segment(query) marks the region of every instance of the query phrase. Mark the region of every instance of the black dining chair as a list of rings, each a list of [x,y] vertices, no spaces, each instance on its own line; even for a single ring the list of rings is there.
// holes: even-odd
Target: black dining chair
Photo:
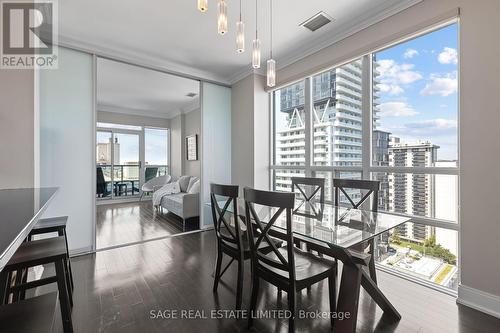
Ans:
[[[250,237],[252,261],[252,291],[250,309],[251,313],[255,312],[257,304],[257,298],[259,290],[260,278],[288,293],[288,307],[291,313],[289,320],[289,332],[295,332],[296,298],[296,293],[328,278],[330,309],[331,313],[336,312],[336,282],[337,266],[335,262],[318,257],[310,253],[301,250],[294,246],[294,240],[292,228],[292,211],[294,207],[295,193],[271,192],[244,188],[246,220],[252,222],[259,234],[254,238],[254,228],[248,228]],[[287,242],[287,246],[279,248],[273,245],[270,235],[273,226],[284,212],[286,220],[286,233],[281,234],[282,239]],[[254,205],[266,206],[265,208],[272,208],[273,215],[266,223],[262,222],[255,210]],[[271,252],[265,253],[261,249],[263,243],[271,247]],[[248,324],[250,329],[254,320],[250,314]],[[334,319],[331,315],[331,321],[332,327]]]
[[[300,201],[303,201],[294,209],[294,213],[299,212],[299,209],[304,205],[308,205],[308,207],[312,212],[311,216],[320,217],[322,213],[315,205],[317,203],[321,204],[320,208],[324,204],[325,198],[325,178],[294,177],[293,177],[291,178],[292,186],[292,193],[298,191],[300,195]]]
[[[98,166],[96,169],[96,193],[98,197],[105,197],[109,195],[110,193],[107,188],[107,183],[104,176],[102,167]]]
[[[250,244],[248,240],[248,234],[245,230],[246,226],[244,222],[244,217],[238,215],[238,206],[237,202],[239,187],[234,185],[229,185],[211,184],[211,198],[212,214],[217,242],[217,252],[213,291],[217,291],[219,280],[235,259],[238,263],[238,272],[236,294],[236,309],[241,309],[244,271],[244,261],[250,258]],[[221,272],[222,261],[224,254],[232,258]],[[282,241],[273,238],[273,246],[281,247]],[[272,249],[263,245],[262,251],[268,252]],[[226,214],[231,207],[232,205],[232,213]],[[231,215],[231,220],[228,222],[227,215]]]
[[[351,207],[356,209],[360,208],[371,196],[371,203],[370,210],[374,212],[378,212],[378,195],[380,187],[380,181],[347,179],[340,179],[334,178],[333,181],[335,206],[340,206],[340,193],[342,193],[348,201]],[[375,283],[377,283],[374,254],[375,250],[374,248],[375,244],[374,239],[373,239],[362,245],[356,249],[364,251],[368,248],[368,252],[371,256],[368,267],[369,267],[370,276]],[[360,190],[361,198],[355,202],[355,198],[347,193],[346,189]]]

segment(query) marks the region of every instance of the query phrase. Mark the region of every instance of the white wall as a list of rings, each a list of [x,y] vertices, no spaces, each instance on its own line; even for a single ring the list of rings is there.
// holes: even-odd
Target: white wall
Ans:
[[[171,176],[175,179],[183,175],[185,154],[184,153],[185,148],[184,147],[184,116],[185,115],[181,114],[171,119],[170,120],[170,156]]]
[[[50,217],[65,215],[69,216],[67,228],[69,248],[72,253],[85,252],[91,250],[93,237],[95,182],[92,177],[95,169],[94,140],[94,130],[92,68],[92,56],[59,47],[58,70],[44,70],[40,72],[40,186],[55,186],[61,188],[43,216]]]
[[[197,134],[198,136],[198,151],[202,145],[201,128],[201,109],[196,109],[184,115],[184,131],[185,137]],[[201,162],[199,157],[197,161],[188,161],[185,152],[183,157],[185,161],[184,160],[184,165],[183,174],[193,176],[200,177],[201,171]],[[185,145],[185,138],[183,139],[183,145]]]
[[[11,188],[30,187],[34,187],[34,72],[31,70],[8,70],[2,69],[0,72],[0,189]]]
[[[253,153],[254,147],[253,143],[254,135],[253,127],[254,109],[254,75],[250,75],[232,85],[232,93],[231,108],[232,112],[231,119],[231,129],[232,133],[231,138],[232,142],[231,161],[231,182],[236,185],[240,185],[240,193],[242,194],[242,188],[245,186],[253,187],[254,179],[254,158]]]
[[[500,119],[500,74],[500,45],[497,41],[500,28],[500,1],[496,0],[473,1],[469,0],[425,0],[418,4],[335,44],[279,70],[277,74],[278,85],[284,84],[349,60],[383,46],[390,42],[419,31],[450,17],[460,9],[460,155],[460,253],[461,285],[459,289],[459,301],[500,317],[500,258],[497,245],[500,232],[497,191],[500,186],[500,174],[497,169],[500,164],[498,130]],[[239,148],[248,150],[255,144],[250,142]]]
[[[98,110],[97,115],[97,122],[115,123],[128,125],[143,126],[155,127],[164,128],[169,128],[170,124],[170,119],[147,116],[126,114],[122,113],[103,111]]]
[[[262,189],[269,189],[269,178],[268,174],[269,160],[269,119],[270,119],[268,94],[265,90],[265,77],[260,75],[252,74],[235,83],[232,87],[232,99],[231,103],[232,109],[232,154],[231,158],[232,172],[232,183],[240,186],[240,194],[242,195],[242,189],[246,186]]]

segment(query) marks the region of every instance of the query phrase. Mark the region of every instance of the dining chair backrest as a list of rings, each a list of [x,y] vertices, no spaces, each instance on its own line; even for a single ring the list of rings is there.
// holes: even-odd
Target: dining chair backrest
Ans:
[[[333,185],[335,193],[335,205],[340,207],[340,193],[341,191],[350,203],[353,208],[359,208],[372,194],[372,204],[370,210],[374,211],[378,211],[378,194],[380,187],[380,181],[366,180],[347,179],[343,179],[333,178]],[[364,190],[360,193],[366,192],[364,194],[358,202],[354,202],[353,198],[347,193],[346,189],[355,189]]]
[[[246,221],[252,221],[253,227],[248,227],[251,253],[254,269],[266,271],[272,271],[267,267],[271,267],[280,270],[289,275],[290,281],[295,281],[295,265],[293,245],[292,215],[292,211],[295,201],[295,193],[262,191],[245,187],[244,190]],[[279,251],[269,234],[272,227],[284,212],[286,215],[286,234],[284,239],[287,243],[287,248],[286,257]],[[262,222],[255,210],[255,205],[266,206],[262,209],[272,208],[276,208],[272,216],[267,216],[266,221]],[[269,247],[265,252],[260,250],[262,242],[266,242]]]
[[[240,253],[243,251],[243,238],[238,216],[238,206],[237,201],[239,189],[238,185],[224,185],[211,183],[210,186],[210,191],[212,214],[215,231],[218,242],[219,242],[230,247],[236,247]],[[232,210],[234,225],[231,225],[230,221],[227,220],[227,216],[226,214],[231,204],[233,205]]]
[[[323,205],[325,198],[325,193],[324,189],[325,185],[325,179],[323,178],[294,177],[291,178],[292,186],[292,193],[297,189],[303,198],[306,202],[310,202],[312,200],[317,201]],[[316,199],[319,193],[319,200]]]
[[[106,184],[103,172],[102,167],[98,166],[96,169],[96,190],[97,194],[99,194],[103,196],[105,195],[107,191],[106,188]]]
[[[146,182],[156,177],[158,172],[159,167],[146,167],[145,172],[145,182]]]

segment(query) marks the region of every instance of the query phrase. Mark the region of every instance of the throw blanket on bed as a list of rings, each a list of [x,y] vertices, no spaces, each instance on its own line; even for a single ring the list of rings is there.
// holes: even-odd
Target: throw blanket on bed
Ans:
[[[178,182],[172,182],[174,183],[169,183],[165,185],[158,190],[153,193],[153,205],[156,207],[160,205],[161,203],[162,198],[166,195],[178,193],[180,193],[180,187]]]

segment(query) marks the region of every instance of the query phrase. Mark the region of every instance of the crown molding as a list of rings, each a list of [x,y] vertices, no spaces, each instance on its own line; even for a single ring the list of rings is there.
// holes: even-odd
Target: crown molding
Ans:
[[[302,59],[312,55],[361,31],[417,4],[424,0],[405,0],[395,6],[391,6],[377,13],[371,12],[367,12],[351,25],[341,30],[334,34],[325,35],[303,44],[298,48],[284,57],[277,57],[277,70],[282,69]]]
[[[323,49],[330,46],[363,30],[388,18],[419,3],[424,0],[406,0],[378,12],[372,11],[366,13],[360,17],[357,21],[333,34],[328,34],[311,40],[303,44],[292,52],[287,52],[286,56],[276,56],[277,70],[282,69]],[[244,78],[253,72],[253,68],[249,68],[242,71],[227,79],[232,84],[233,84]],[[259,71],[259,75],[265,75],[265,70],[261,67]]]
[[[115,60],[137,66],[159,71],[165,73],[199,81],[204,81],[226,86],[230,86],[230,82],[224,77],[209,71],[199,69],[189,66],[170,61],[160,57],[152,56],[142,52],[136,52],[129,49],[116,46],[111,47],[96,43],[92,43],[63,34],[58,34],[57,39],[57,45],[68,48],[87,53],[94,54],[99,57],[111,60]]]
[[[262,65],[259,69],[255,69],[251,67],[251,65],[248,66],[251,68],[245,68],[238,72],[234,75],[229,78],[228,79],[231,85],[232,85],[248,76],[253,74],[255,75],[266,76],[266,72]]]
[[[256,70],[252,68],[250,63],[234,74],[229,76],[222,76],[207,70],[203,70],[171,61],[161,57],[154,56],[141,52],[136,52],[129,49],[117,46],[112,47],[95,43],[91,43],[63,34],[58,34],[57,38],[59,46],[65,47],[97,55],[97,56],[113,60],[121,61],[130,64],[161,71],[166,73],[183,77],[209,82],[226,86],[230,86],[242,79],[251,74],[265,75],[265,61],[261,61],[264,66]],[[327,34],[310,40],[304,43],[299,47],[281,57],[276,57],[277,65],[277,69],[279,70],[313,54],[390,17],[423,1],[424,0],[404,0],[395,5],[386,8],[380,11],[373,10],[364,14],[357,20],[335,33],[331,34]]]
[[[160,112],[152,110],[131,108],[122,107],[117,105],[109,104],[97,104],[97,112],[107,112],[125,114],[130,115],[151,117],[155,118],[170,119],[181,113],[181,110],[173,110],[169,112]]]

